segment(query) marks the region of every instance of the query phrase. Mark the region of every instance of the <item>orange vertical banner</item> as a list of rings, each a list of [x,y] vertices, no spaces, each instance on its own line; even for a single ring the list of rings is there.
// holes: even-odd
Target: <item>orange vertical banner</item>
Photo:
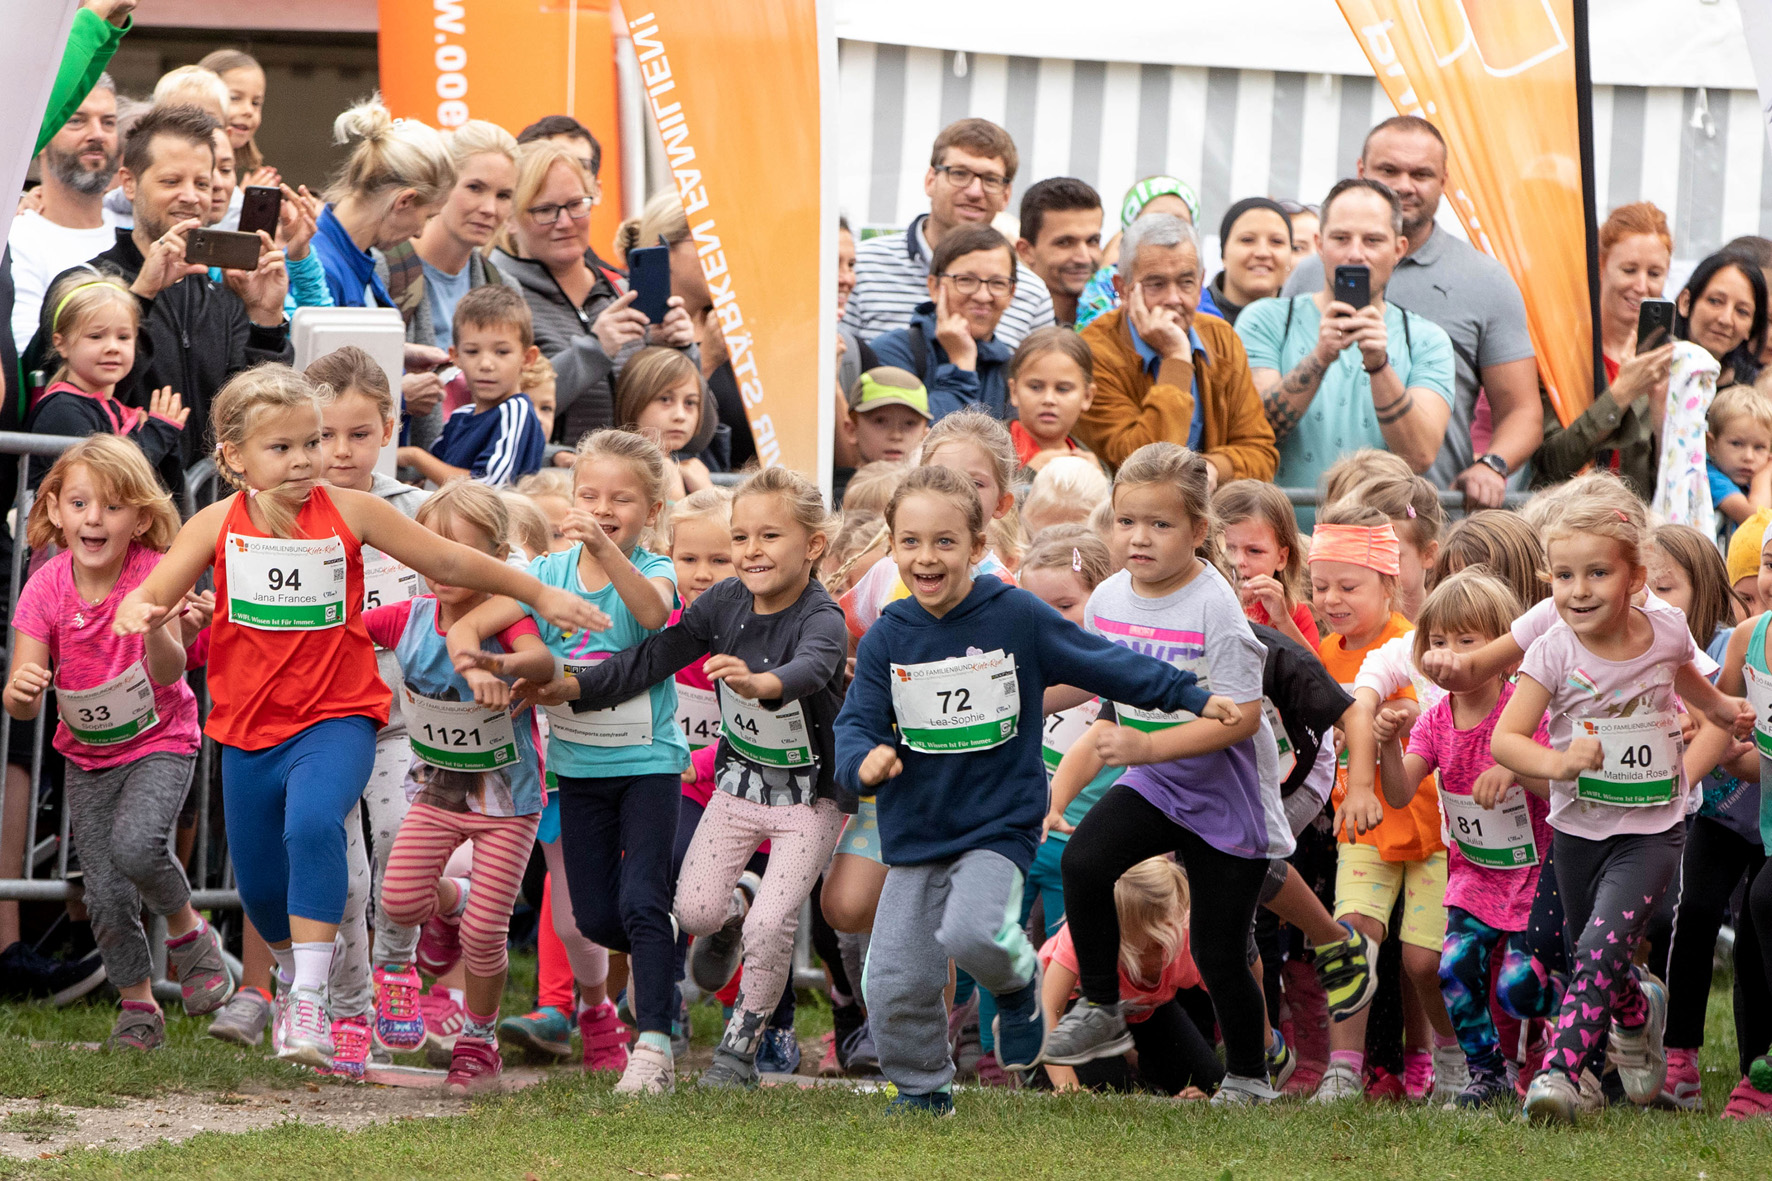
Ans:
[[[571,114],[595,134],[604,151],[600,171],[602,201],[592,218],[591,243],[605,257],[624,213],[621,174],[622,153],[614,47],[613,0],[379,0],[379,72],[383,100],[396,117],[413,118],[446,130],[473,118],[493,122],[515,133],[546,114]]]
[[[1449,197],[1473,244],[1504,263],[1523,293],[1540,373],[1560,421],[1567,425],[1593,401],[1593,345],[1576,50],[1586,42],[1575,27],[1575,0],[1338,0],[1342,10],[1397,111],[1430,119],[1448,141],[1450,162]]]
[[[632,7],[628,27],[647,98],[700,255],[762,464],[794,467],[828,484],[832,445],[831,389],[835,379],[835,231],[834,172],[825,165],[833,124],[836,40],[820,0],[755,0],[710,4],[697,0],[647,0]]]

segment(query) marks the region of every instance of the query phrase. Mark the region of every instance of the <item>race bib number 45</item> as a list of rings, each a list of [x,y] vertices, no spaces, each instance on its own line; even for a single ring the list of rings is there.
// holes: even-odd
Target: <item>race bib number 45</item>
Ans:
[[[889,673],[892,699],[903,742],[913,750],[936,754],[989,749],[1009,741],[1017,733],[1020,705],[1014,657],[1001,650],[915,665],[890,664]]]
[[[1672,712],[1665,711],[1639,717],[1577,719],[1573,735],[1598,739],[1602,747],[1604,763],[1600,770],[1582,772],[1577,781],[1577,799],[1626,807],[1643,807],[1665,804],[1671,801],[1678,787],[1682,741],[1677,718]]]
[[[263,630],[320,630],[344,625],[346,617],[347,562],[345,544],[340,538],[293,539],[247,537],[229,533],[225,546],[229,620],[238,625]]]

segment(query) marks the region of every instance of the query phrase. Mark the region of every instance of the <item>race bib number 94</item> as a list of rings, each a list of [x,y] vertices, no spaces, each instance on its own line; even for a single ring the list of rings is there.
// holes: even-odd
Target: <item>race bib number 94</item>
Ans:
[[[225,544],[229,620],[235,624],[261,630],[319,630],[342,626],[346,620],[347,562],[345,544],[340,538],[293,539],[248,537],[230,533]]]

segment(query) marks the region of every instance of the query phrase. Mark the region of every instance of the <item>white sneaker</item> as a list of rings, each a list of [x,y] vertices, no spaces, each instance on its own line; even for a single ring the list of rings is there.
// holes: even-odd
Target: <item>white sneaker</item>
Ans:
[[[1275,1101],[1280,1093],[1269,1085],[1265,1079],[1256,1079],[1226,1074],[1223,1079],[1218,1090],[1211,1098],[1210,1105],[1217,1107],[1266,1105]]]
[[[1639,1106],[1649,1105],[1659,1097],[1666,1079],[1667,1063],[1663,1039],[1667,1005],[1665,985],[1648,971],[1640,971],[1639,984],[1647,1004],[1647,1020],[1636,1029],[1625,1029],[1615,1018],[1610,1027],[1609,1048],[1611,1061],[1618,1071],[1621,1083],[1628,1097]]]
[[[1432,1053],[1435,1076],[1434,1088],[1430,1097],[1431,1105],[1438,1107],[1448,1104],[1460,1094],[1471,1083],[1468,1063],[1460,1046],[1454,1044],[1446,1047],[1435,1046]]]
[[[1326,1069],[1316,1091],[1309,1102],[1316,1104],[1330,1104],[1352,1099],[1358,1099],[1364,1097],[1364,1083],[1358,1071],[1346,1062],[1332,1060]]]
[[[613,1089],[617,1094],[666,1094],[674,1090],[674,1061],[670,1053],[640,1042],[630,1049],[627,1068]]]
[[[320,989],[309,987],[300,987],[292,990],[285,1003],[282,1014],[283,1035],[278,1055],[281,1059],[323,1069],[330,1068],[334,1049],[324,995]]]

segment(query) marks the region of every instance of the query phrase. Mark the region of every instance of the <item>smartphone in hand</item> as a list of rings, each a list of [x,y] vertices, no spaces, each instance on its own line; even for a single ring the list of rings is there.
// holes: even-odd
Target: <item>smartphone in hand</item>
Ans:
[[[1371,301],[1369,268],[1364,265],[1344,265],[1336,267],[1334,279],[1334,300],[1347,304],[1357,310],[1370,305]]]
[[[238,225],[241,232],[254,235],[261,230],[275,236],[279,224],[282,195],[279,188],[272,186],[245,186],[243,191],[241,211]]]
[[[668,310],[667,302],[671,294],[670,249],[666,244],[629,250],[627,256],[629,285],[637,294],[633,306],[645,314],[652,325],[662,324]]]
[[[258,267],[262,244],[261,239],[255,234],[207,229],[193,229],[186,239],[185,260],[191,264],[235,270],[252,271]]]
[[[1640,354],[1656,349],[1672,340],[1676,309],[1673,301],[1663,298],[1644,298],[1640,304],[1636,340],[1636,352]]]

